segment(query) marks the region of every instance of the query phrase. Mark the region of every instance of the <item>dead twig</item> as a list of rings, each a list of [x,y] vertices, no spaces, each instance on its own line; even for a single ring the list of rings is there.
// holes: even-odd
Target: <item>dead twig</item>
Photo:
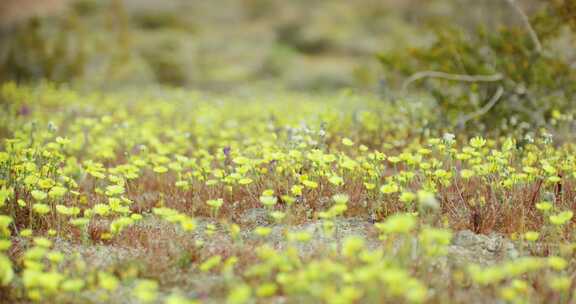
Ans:
[[[504,92],[503,86],[499,86],[497,91],[487,104],[478,110],[465,116],[461,118],[457,124],[461,128],[465,126],[466,123],[485,114],[491,110],[501,98]]]
[[[457,74],[453,74],[436,71],[422,71],[414,74],[407,79],[402,85],[402,92],[405,93],[407,89],[413,82],[426,78],[438,78],[452,81],[469,82],[495,82],[499,81],[503,79],[503,75],[499,73],[491,75],[475,75]]]
[[[521,18],[523,23],[527,30],[534,45],[536,53],[542,53],[543,48],[539,38],[536,32],[532,26],[528,17],[521,7],[520,6],[516,1],[517,0],[506,0],[514,9],[518,14]]]

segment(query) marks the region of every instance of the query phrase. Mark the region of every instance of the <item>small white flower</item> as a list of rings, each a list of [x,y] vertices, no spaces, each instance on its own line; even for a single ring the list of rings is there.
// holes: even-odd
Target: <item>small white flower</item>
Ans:
[[[443,135],[443,139],[446,143],[450,144],[454,142],[455,136],[454,134],[450,133],[446,133]]]

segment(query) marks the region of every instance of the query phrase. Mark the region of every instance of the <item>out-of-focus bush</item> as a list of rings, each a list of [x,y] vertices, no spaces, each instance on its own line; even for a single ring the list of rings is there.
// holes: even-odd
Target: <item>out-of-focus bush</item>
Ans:
[[[23,81],[43,79],[92,85],[119,86],[127,84],[140,85],[144,83],[226,90],[247,85],[270,84],[305,90],[332,90],[350,86],[371,89],[376,86],[379,75],[379,65],[373,54],[384,48],[420,43],[419,30],[410,22],[426,15],[428,5],[418,6],[423,3],[438,2],[442,0],[379,1],[369,0],[266,1],[258,0],[221,0],[217,3],[208,1],[165,0],[4,0],[16,4],[27,3],[59,2],[68,4],[61,14],[23,19],[0,39],[0,78]]]
[[[74,17],[70,16],[64,20],[59,20],[49,26],[46,24],[54,22],[53,20],[34,19],[7,31],[2,38],[2,55],[0,59],[0,80],[13,79],[23,81],[31,79],[46,78],[57,81],[61,81],[73,78],[83,73],[88,53],[88,49],[82,34],[83,30]]]
[[[436,42],[429,46],[402,51],[382,53],[380,59],[385,68],[403,82],[404,89],[409,92],[419,87],[433,95],[447,125],[465,125],[496,129],[501,128],[505,129],[547,124],[549,118],[572,110],[576,93],[576,71],[562,51],[554,47],[556,41],[570,36],[566,29],[571,20],[565,16],[574,16],[567,13],[572,4],[559,2],[557,6],[547,5],[527,16],[521,9],[502,1],[501,9],[507,11],[508,17],[518,18],[519,22],[498,25],[490,24],[478,24],[468,28],[447,22],[431,22],[429,26],[436,32]],[[526,16],[529,24],[520,21]],[[535,33],[535,38],[530,32],[531,27]],[[544,45],[541,50],[539,44]]]
[[[65,9],[61,9],[58,14],[45,15],[34,14],[2,26],[2,34],[0,38],[0,81],[13,80],[24,82],[46,79],[57,82],[70,82],[90,80],[95,83],[101,83],[104,78],[110,83],[119,78],[142,79],[141,66],[135,63],[136,58],[132,54],[127,17],[120,0],[99,1],[89,0],[69,1]],[[20,10],[32,9],[21,5]],[[136,78],[132,75],[141,75]]]
[[[551,1],[562,18],[575,30],[576,30],[576,2],[572,0],[553,0]]]

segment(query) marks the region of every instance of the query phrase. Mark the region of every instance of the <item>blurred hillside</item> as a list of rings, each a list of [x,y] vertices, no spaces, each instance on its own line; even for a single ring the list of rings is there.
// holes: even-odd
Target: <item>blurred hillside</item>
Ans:
[[[289,89],[311,90],[350,87],[373,91],[377,90],[386,78],[375,55],[393,50],[404,50],[430,44],[435,38],[425,25],[436,20],[450,21],[465,26],[476,23],[498,24],[498,20],[515,21],[503,0],[476,1],[456,0],[394,0],[316,1],[220,0],[216,2],[176,0],[155,1],[151,0],[86,0],[70,1],[64,9],[51,9],[51,6],[60,8],[65,1],[49,0],[4,1],[4,15],[16,20],[9,26],[3,26],[0,50],[0,80],[14,79],[24,81],[44,78],[102,88],[131,85],[156,84],[218,90],[225,90],[249,83],[253,86],[279,84]],[[48,15],[44,11],[51,12],[50,16],[23,20],[26,15]]]

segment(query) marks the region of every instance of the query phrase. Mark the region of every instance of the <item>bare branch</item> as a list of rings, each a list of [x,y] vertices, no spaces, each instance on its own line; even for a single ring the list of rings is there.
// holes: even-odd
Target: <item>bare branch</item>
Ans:
[[[521,18],[523,23],[527,30],[534,45],[536,53],[542,53],[543,49],[542,45],[538,36],[531,24],[527,15],[516,1],[517,0],[506,0],[516,11]]]
[[[487,75],[473,75],[457,74],[453,74],[436,71],[423,71],[415,73],[411,76],[403,83],[402,88],[402,92],[406,92],[408,86],[414,82],[424,78],[439,78],[447,80],[455,81],[468,82],[495,82],[499,81],[503,79],[503,75],[498,73],[499,74]]]
[[[478,110],[459,119],[459,121],[457,125],[461,127],[464,127],[466,123],[473,119],[477,118],[485,114],[493,108],[503,95],[504,91],[503,87],[499,86],[497,91],[493,97],[492,97],[488,103]]]

